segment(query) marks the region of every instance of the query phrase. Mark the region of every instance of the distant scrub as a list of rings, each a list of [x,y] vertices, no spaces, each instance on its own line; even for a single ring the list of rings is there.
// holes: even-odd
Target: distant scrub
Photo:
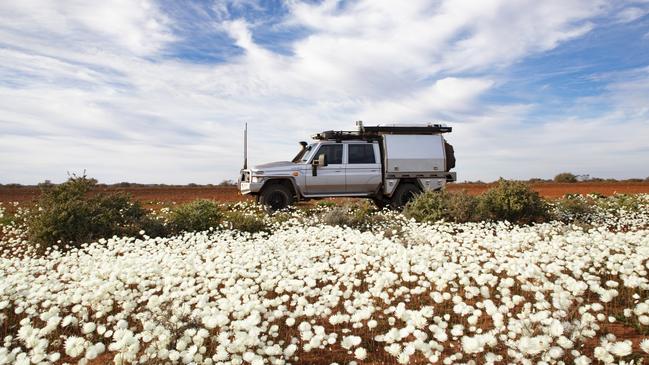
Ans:
[[[554,177],[554,181],[560,183],[574,183],[578,181],[577,176],[569,172],[565,172],[563,173],[558,174]]]
[[[140,230],[162,231],[162,224],[149,216],[147,211],[137,201],[132,201],[129,195],[122,193],[105,194],[101,193],[91,194],[91,190],[97,182],[84,176],[73,176],[64,183],[56,185],[42,185],[42,192],[38,202],[38,209],[33,212],[27,221],[29,234],[31,242],[39,244],[41,251],[58,243],[75,246],[85,242],[104,237],[137,235]]]
[[[114,236],[136,236],[144,234],[151,237],[163,237],[183,232],[230,229],[248,232],[269,232],[280,223],[293,219],[303,220],[308,218],[314,224],[323,224],[369,230],[384,227],[387,237],[399,229],[391,220],[401,216],[396,213],[379,212],[369,200],[353,201],[338,205],[330,201],[321,202],[305,210],[303,216],[290,210],[269,215],[259,206],[246,203],[222,204],[209,200],[199,200],[152,212],[124,193],[101,193],[96,190],[97,181],[83,176],[73,176],[63,184],[41,184],[42,193],[37,203],[37,209],[32,210],[25,220],[28,229],[29,241],[37,245],[42,252],[55,245],[61,248],[76,247],[80,244]],[[407,204],[403,212],[406,217],[421,222],[435,222],[441,220],[456,223],[506,220],[513,223],[526,224],[554,219],[568,223],[589,224],[598,214],[619,215],[625,212],[633,212],[646,206],[646,197],[633,195],[617,195],[606,197],[597,194],[583,195],[567,195],[561,199],[545,201],[525,183],[500,179],[493,187],[476,197],[464,191],[456,192],[444,191],[423,193]],[[5,213],[0,215],[0,224],[10,224],[12,219]]]

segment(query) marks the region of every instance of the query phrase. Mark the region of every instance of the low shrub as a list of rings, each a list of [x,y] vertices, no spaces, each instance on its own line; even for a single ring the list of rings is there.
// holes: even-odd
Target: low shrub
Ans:
[[[623,210],[629,212],[633,212],[637,211],[644,206],[644,201],[642,196],[635,194],[616,194],[606,197],[603,196],[596,200],[596,203],[599,208],[609,211],[616,211]]]
[[[81,243],[105,237],[135,235],[145,227],[150,228],[155,225],[149,219],[147,210],[125,193],[115,193],[107,194],[101,193],[91,194],[91,190],[96,186],[97,181],[84,176],[71,176],[65,183],[57,185],[42,185],[42,192],[38,201],[38,209],[34,210],[28,220],[28,232],[31,242],[39,245],[41,251],[60,242],[65,245],[70,244],[74,247]]]
[[[349,203],[338,206],[331,207],[320,214],[319,218],[322,223],[333,226],[345,226],[353,228],[364,229],[377,222],[380,217],[375,214],[376,210],[375,206],[369,200],[361,200],[357,202]]]
[[[528,185],[522,182],[512,181],[505,180],[501,178],[494,187],[488,190],[479,196],[478,212],[482,219],[497,221],[502,220],[506,220],[510,222],[526,224],[529,223],[546,221],[549,217],[549,208],[545,201],[540,197],[538,193],[530,189]]]
[[[563,198],[553,202],[554,210],[554,215],[556,219],[567,223],[578,222],[584,223],[589,221],[590,217],[595,211],[595,203],[593,199],[577,194],[567,194]]]
[[[223,211],[217,203],[210,200],[201,199],[180,205],[173,209],[168,217],[170,229],[175,233],[179,233],[185,231],[203,231],[218,227],[223,218]]]
[[[408,204],[406,206],[403,213],[406,217],[415,219],[420,222],[433,222],[442,220],[461,223],[479,220],[480,218],[477,213],[478,199],[464,191],[459,192],[437,191],[430,191],[421,194]]]
[[[268,231],[269,227],[263,216],[252,212],[247,212],[235,210],[225,212],[224,221],[224,225],[229,228],[242,231],[253,233],[264,231]]]

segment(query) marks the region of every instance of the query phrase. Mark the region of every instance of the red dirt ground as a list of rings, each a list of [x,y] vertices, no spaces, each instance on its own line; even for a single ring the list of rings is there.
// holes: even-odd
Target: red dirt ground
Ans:
[[[145,203],[158,202],[172,202],[181,203],[201,198],[226,202],[246,200],[251,198],[240,195],[235,187],[226,187],[216,186],[212,187],[200,186],[167,186],[141,187],[100,187],[97,191],[108,192],[117,192],[121,191],[129,193],[135,198]],[[577,193],[581,194],[598,193],[605,195],[611,195],[617,193],[633,194],[642,193],[649,193],[649,182],[581,182],[579,183],[537,183],[531,184],[532,188],[545,198],[557,198],[569,193]],[[37,187],[26,186],[22,187],[10,187],[0,186],[0,202],[4,203],[15,202],[23,203],[30,202],[39,196],[41,190]],[[456,183],[447,185],[449,191],[465,190],[472,194],[478,194],[493,186],[493,183],[483,184]]]

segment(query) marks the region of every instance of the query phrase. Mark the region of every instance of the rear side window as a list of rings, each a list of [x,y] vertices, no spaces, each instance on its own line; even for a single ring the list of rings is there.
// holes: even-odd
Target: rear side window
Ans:
[[[376,163],[373,144],[348,144],[348,149],[349,157],[348,155],[349,164],[372,164]]]
[[[318,160],[319,156],[324,154],[327,162],[327,164],[342,164],[343,146],[342,144],[330,144],[326,145],[322,145],[313,160]]]

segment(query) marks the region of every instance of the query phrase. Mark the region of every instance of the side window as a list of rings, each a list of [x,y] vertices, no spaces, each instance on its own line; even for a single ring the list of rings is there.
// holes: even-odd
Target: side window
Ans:
[[[342,164],[343,146],[342,144],[330,144],[326,145],[322,145],[313,159],[316,160],[320,157],[319,156],[324,154],[327,162],[327,164]]]
[[[349,164],[372,164],[376,163],[373,144],[348,144],[348,156]]]

